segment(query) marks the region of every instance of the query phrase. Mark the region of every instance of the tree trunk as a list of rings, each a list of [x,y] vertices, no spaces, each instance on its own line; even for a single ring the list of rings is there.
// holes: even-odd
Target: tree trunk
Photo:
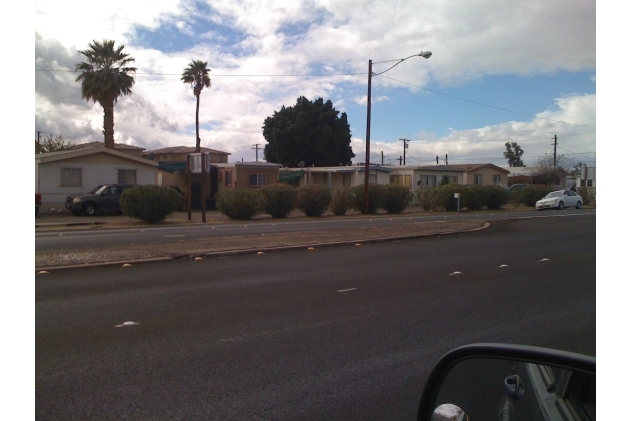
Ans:
[[[114,106],[113,102],[111,102],[106,104],[102,104],[104,111],[104,144],[106,148],[114,149]]]
[[[197,100],[196,111],[196,152],[199,153],[200,151],[200,147],[199,126],[199,102],[200,96],[198,93],[196,96]]]

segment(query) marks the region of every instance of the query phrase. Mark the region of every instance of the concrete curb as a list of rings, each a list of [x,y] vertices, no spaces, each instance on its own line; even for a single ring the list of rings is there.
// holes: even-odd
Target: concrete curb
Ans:
[[[491,225],[490,222],[486,222],[482,227],[459,231],[427,234],[417,234],[402,236],[387,237],[359,240],[351,240],[338,242],[305,244],[288,246],[279,246],[256,248],[210,252],[177,254],[170,256],[157,258],[143,259],[97,263],[89,263],[61,266],[46,267],[36,268],[36,273],[63,270],[95,267],[131,265],[136,264],[162,262],[183,259],[192,259],[198,257],[222,257],[247,254],[296,250],[312,247],[317,248],[341,246],[360,244],[366,244],[399,240],[404,240],[427,237],[432,237],[444,235],[452,235],[482,230],[487,228]]]

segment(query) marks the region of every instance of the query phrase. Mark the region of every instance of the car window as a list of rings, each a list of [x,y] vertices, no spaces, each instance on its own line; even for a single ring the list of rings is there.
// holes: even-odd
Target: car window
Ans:
[[[568,191],[564,191],[563,195],[565,196],[569,196],[569,192]]]
[[[96,191],[95,189],[94,194],[101,194],[106,191],[107,191],[108,187],[109,186],[100,186]]]
[[[561,192],[555,191],[556,192],[552,192],[545,196],[547,198],[561,197]]]

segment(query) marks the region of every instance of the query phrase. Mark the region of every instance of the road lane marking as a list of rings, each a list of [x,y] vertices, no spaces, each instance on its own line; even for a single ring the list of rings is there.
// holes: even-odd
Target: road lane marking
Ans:
[[[342,292],[346,292],[358,289],[356,288],[349,288],[351,289],[338,290],[337,292],[341,293]]]
[[[452,275],[461,274],[461,272],[457,271],[454,272],[449,275],[451,276]]]
[[[179,235],[165,235],[164,237],[168,238],[173,237],[183,237],[186,235],[181,234]]]

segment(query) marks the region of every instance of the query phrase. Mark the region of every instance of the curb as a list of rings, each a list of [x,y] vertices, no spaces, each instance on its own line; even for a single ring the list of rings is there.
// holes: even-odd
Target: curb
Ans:
[[[36,273],[61,270],[111,266],[121,266],[125,264],[136,264],[162,262],[184,259],[191,259],[197,257],[222,257],[256,253],[261,252],[274,252],[296,250],[312,247],[317,248],[343,246],[359,244],[366,244],[384,242],[398,240],[405,240],[418,238],[460,234],[462,233],[479,231],[487,228],[492,224],[486,221],[482,227],[461,231],[426,234],[416,234],[404,236],[384,237],[360,240],[354,240],[326,243],[317,243],[286,246],[278,246],[257,248],[210,252],[177,254],[170,256],[157,258],[143,259],[97,263],[89,263],[61,266],[43,267],[35,269]]]

